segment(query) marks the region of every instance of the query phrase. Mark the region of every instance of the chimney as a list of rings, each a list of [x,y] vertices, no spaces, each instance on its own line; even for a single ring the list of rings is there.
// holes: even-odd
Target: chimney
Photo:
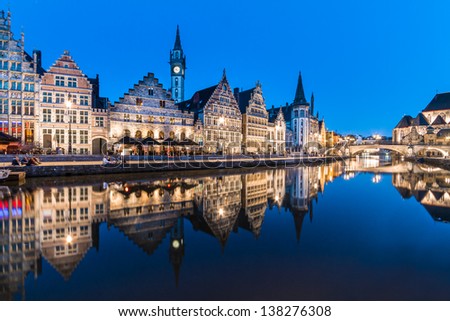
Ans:
[[[36,69],[35,72],[38,72],[42,67],[42,59],[41,57],[42,55],[40,50],[33,50],[33,56],[34,64]]]
[[[238,87],[236,87],[235,89],[234,87],[233,93],[237,103],[239,104],[239,93],[240,91]]]

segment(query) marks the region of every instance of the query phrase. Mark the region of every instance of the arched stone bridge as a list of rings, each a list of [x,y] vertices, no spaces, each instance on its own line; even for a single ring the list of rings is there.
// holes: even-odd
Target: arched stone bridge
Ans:
[[[337,152],[338,154],[352,156],[356,155],[365,151],[377,150],[381,149],[393,151],[405,156],[414,156],[421,155],[434,152],[438,152],[444,157],[448,157],[450,154],[450,146],[436,145],[411,145],[389,144],[362,144],[360,145],[346,145],[334,148],[331,148],[326,151],[326,154],[332,154]]]

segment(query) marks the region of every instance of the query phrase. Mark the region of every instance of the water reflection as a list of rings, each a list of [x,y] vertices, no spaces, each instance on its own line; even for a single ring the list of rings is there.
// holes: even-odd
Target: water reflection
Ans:
[[[351,180],[367,170],[373,177],[372,182],[379,183],[384,173],[392,173],[392,183],[404,199],[414,197],[430,214],[435,221],[450,222],[450,172],[434,169],[418,164],[414,165],[402,163],[385,164],[372,160],[358,159],[347,162],[291,169],[276,169],[256,171],[251,173],[202,177],[157,179],[138,179],[90,185],[79,183],[62,186],[29,188],[25,186],[18,188],[0,187],[0,300],[8,300],[19,298],[26,299],[24,282],[29,274],[37,280],[42,273],[43,259],[47,262],[66,280],[70,280],[75,270],[82,262],[89,250],[93,248],[99,251],[100,225],[105,223],[108,229],[117,229],[148,256],[153,255],[166,239],[169,248],[165,250],[174,272],[175,283],[179,285],[179,277],[186,251],[186,225],[195,232],[209,235],[219,244],[218,248],[224,252],[232,233],[242,229],[249,232],[258,240],[264,232],[264,219],[268,212],[274,210],[286,212],[292,215],[292,232],[299,243],[305,218],[312,221],[314,216],[314,206],[327,183],[342,175],[345,180]]]
[[[67,281],[90,249],[99,247],[99,225],[104,222],[110,227],[115,227],[148,255],[152,255],[169,233],[170,237],[169,259],[174,269],[177,283],[184,253],[184,224],[187,219],[192,225],[194,230],[214,236],[224,250],[231,232],[240,228],[251,232],[256,239],[260,236],[266,209],[275,207],[288,209],[293,213],[296,235],[299,240],[303,218],[309,213],[311,220],[313,215],[311,200],[315,198],[318,192],[323,192],[326,183],[341,174],[341,165],[337,163],[331,165],[286,170],[282,169],[266,170],[248,174],[204,177],[183,179],[179,178],[163,180],[114,182],[106,184],[52,187],[42,187],[31,190],[20,189],[12,193],[8,187],[1,187],[0,232],[0,300],[12,299],[17,292],[25,299],[24,280],[30,272],[37,279],[42,272],[42,259],[47,261]]]
[[[408,199],[414,197],[427,211],[435,221],[449,223],[450,221],[450,172],[446,171],[440,171],[436,172],[430,172],[418,173],[410,172],[393,174],[392,179],[392,183],[404,199]]]

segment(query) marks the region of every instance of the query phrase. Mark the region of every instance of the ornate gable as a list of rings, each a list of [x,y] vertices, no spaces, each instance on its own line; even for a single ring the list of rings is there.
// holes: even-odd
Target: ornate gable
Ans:
[[[230,114],[228,115],[241,117],[241,113],[237,102],[232,92],[226,76],[225,70],[224,70],[222,79],[218,84],[215,89],[205,106],[205,111],[217,112],[217,105],[220,105],[222,107],[228,107]]]
[[[141,80],[131,88],[124,95],[124,97],[119,98],[119,102],[115,105],[130,105],[139,109],[142,109],[146,107],[155,108],[161,108],[161,110],[177,110],[173,100],[171,98],[171,94],[168,90],[164,89],[158,78],[156,78],[154,74],[150,72]]]

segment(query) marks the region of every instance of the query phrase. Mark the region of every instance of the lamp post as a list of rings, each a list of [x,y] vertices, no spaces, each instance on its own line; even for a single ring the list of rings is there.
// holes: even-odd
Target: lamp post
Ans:
[[[72,137],[71,122],[72,124],[71,117],[71,105],[72,107],[71,95],[69,92],[68,95],[66,103],[66,107],[68,108],[69,120],[69,132],[68,149],[68,153],[71,154],[72,154]]]

